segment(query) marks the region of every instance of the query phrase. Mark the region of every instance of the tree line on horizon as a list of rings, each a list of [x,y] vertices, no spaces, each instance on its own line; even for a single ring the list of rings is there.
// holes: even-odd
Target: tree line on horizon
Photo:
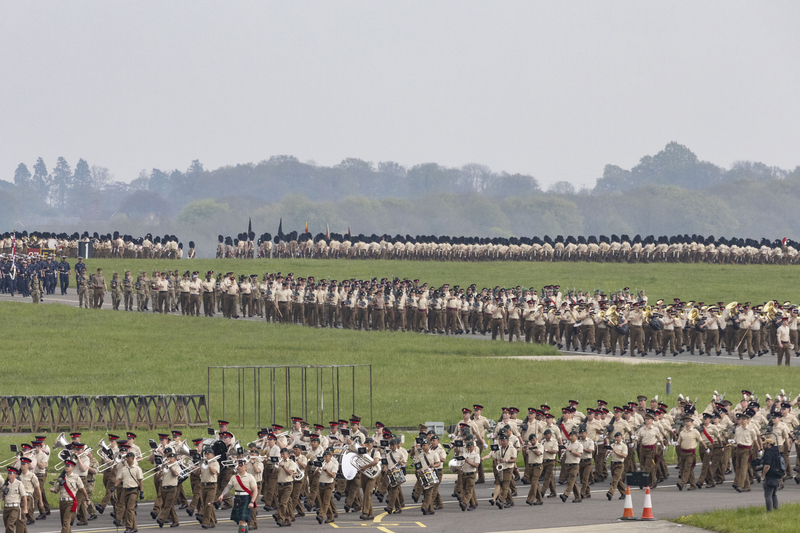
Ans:
[[[407,167],[391,162],[374,163],[351,158],[329,167],[301,162],[293,156],[275,156],[265,161],[206,170],[198,159],[184,171],[143,170],[131,183],[116,181],[110,171],[80,159],[73,170],[63,156],[50,171],[41,157],[30,168],[24,163],[18,164],[11,181],[0,180],[0,189],[7,200],[0,221],[5,231],[26,220],[49,226],[28,229],[69,231],[93,228],[101,232],[166,231],[212,245],[218,233],[235,234],[245,230],[242,220],[250,216],[259,230],[273,232],[281,218],[285,228],[301,230],[307,221],[313,234],[329,228],[343,234],[349,225],[355,234],[440,234],[474,236],[592,235],[617,233],[667,235],[690,233],[731,237],[797,237],[800,233],[800,219],[791,215],[800,197],[800,166],[790,171],[750,161],[735,162],[729,170],[699,159],[690,149],[673,141],[657,154],[645,156],[631,170],[608,164],[593,189],[577,189],[567,181],[555,183],[544,191],[534,176],[493,171],[484,165],[468,164],[458,168],[429,163]]]

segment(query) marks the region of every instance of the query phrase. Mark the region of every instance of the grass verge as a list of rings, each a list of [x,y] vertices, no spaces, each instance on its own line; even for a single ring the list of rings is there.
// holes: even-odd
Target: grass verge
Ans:
[[[785,533],[800,533],[800,503],[792,503],[788,504],[781,504],[778,510],[771,512],[767,512],[765,506],[740,508],[733,510],[720,509],[706,513],[702,513],[679,517],[672,521],[680,524],[689,525],[723,533],[749,533],[757,531],[771,531]]]

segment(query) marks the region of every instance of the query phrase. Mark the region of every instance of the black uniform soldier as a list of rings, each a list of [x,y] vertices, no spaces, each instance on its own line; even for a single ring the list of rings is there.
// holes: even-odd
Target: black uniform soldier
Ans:
[[[61,293],[63,295],[65,295],[69,286],[69,276],[71,269],[70,264],[66,261],[66,257],[62,255],[61,261],[58,265],[58,269],[60,285]]]

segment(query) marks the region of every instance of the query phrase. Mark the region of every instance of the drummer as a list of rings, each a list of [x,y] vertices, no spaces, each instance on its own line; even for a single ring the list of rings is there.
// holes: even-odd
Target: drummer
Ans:
[[[390,478],[387,499],[387,506],[383,509],[390,514],[394,513],[398,514],[402,512],[403,501],[402,498],[402,485],[405,481],[405,468],[408,458],[408,452],[402,448],[398,439],[392,438],[389,442],[390,450],[386,458],[386,468],[389,473],[397,469],[401,475],[397,480]]]
[[[423,502],[421,508],[423,515],[431,515],[435,514],[434,507],[434,501],[438,486],[439,481],[435,473],[436,470],[442,468],[443,465],[438,454],[432,451],[430,447],[430,443],[427,438],[422,438],[420,442],[421,449],[415,458],[416,460],[415,467],[419,475],[422,479],[422,485],[424,493]]]

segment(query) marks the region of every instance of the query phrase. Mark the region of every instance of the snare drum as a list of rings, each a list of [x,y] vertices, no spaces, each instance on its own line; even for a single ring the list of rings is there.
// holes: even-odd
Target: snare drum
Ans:
[[[402,470],[399,466],[396,466],[388,472],[388,479],[390,487],[396,487],[406,482],[405,475]]]
[[[434,485],[439,483],[438,476],[436,472],[433,468],[426,468],[422,473],[420,478],[423,489],[426,490],[430,488]]]

